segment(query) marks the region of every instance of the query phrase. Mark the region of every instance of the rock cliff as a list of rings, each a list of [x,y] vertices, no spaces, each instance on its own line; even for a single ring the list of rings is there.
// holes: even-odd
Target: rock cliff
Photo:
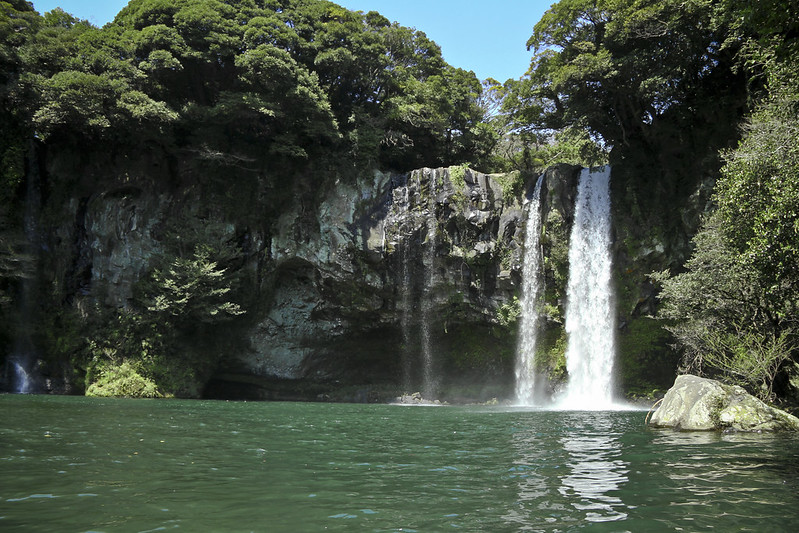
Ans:
[[[497,327],[497,308],[509,302],[518,291],[523,217],[522,201],[508,189],[519,176],[489,176],[460,167],[418,170],[404,175],[379,173],[352,183],[338,182],[326,192],[310,220],[297,203],[284,211],[273,230],[266,276],[269,296],[263,312],[248,331],[249,349],[236,355],[227,365],[224,379],[235,381],[237,376],[254,374],[277,379],[331,381],[343,384],[383,384],[387,387],[420,387],[424,341],[436,355],[433,364],[441,386],[445,388],[460,376],[483,371],[483,385],[495,394],[509,383],[512,365],[513,333]],[[483,350],[490,344],[500,344],[499,350]]]
[[[119,176],[107,190],[95,191],[72,187],[49,206],[43,220],[51,229],[43,261],[50,285],[60,287],[62,303],[100,322],[104,311],[143,308],[147,278],[171,256],[188,254],[197,243],[224,252],[218,261],[236,279],[235,292],[247,313],[214,332],[214,341],[200,335],[181,339],[180,351],[212,353],[200,369],[190,369],[195,384],[182,394],[218,397],[378,399],[432,386],[441,399],[484,399],[512,396],[524,225],[537,176],[478,173],[466,167],[426,168],[403,174],[378,172],[325,180],[314,190],[310,178],[297,178],[282,192],[255,189],[234,194],[217,189],[212,200],[180,164],[151,155],[137,165],[125,160],[102,168]],[[659,325],[650,316],[655,297],[645,278],[655,259],[669,262],[670,247],[633,245],[641,229],[635,227],[635,215],[616,205],[614,215],[616,264],[622,293],[619,306],[622,342],[619,366],[632,380],[656,366],[659,379],[671,381],[674,364]],[[536,359],[554,389],[563,377],[564,335],[562,322],[568,266],[568,244],[580,167],[556,164],[545,172],[541,200],[545,288],[545,330]],[[71,171],[64,159],[54,158],[47,168],[50,181],[65,180]]]

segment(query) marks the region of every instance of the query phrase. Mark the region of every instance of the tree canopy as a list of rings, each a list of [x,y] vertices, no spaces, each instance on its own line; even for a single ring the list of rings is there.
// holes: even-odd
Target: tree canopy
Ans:
[[[584,127],[606,144],[613,147],[628,145],[636,138],[653,143],[663,122],[683,124],[693,123],[703,104],[726,97],[738,46],[726,38],[729,33],[726,21],[711,3],[703,0],[657,2],[624,0],[565,0],[553,5],[536,25],[527,46],[534,54],[527,81],[531,88],[529,99],[536,103],[540,113],[526,117],[533,125],[543,128],[558,128],[575,125]]]
[[[357,165],[403,168],[454,164],[469,160],[479,165],[491,149],[495,139],[483,126],[483,110],[477,103],[482,88],[474,74],[445,64],[439,47],[419,31],[393,24],[376,12],[352,12],[325,0],[133,0],[106,26],[99,29],[58,9],[40,17],[27,2],[3,2],[0,36],[2,40],[2,93],[4,111],[15,108],[14,124],[47,142],[131,143],[135,139],[178,148],[193,146],[239,157],[268,153],[277,161],[344,158]]]
[[[724,153],[725,162],[713,198],[717,208],[694,239],[695,251],[682,272],[672,277],[663,274],[663,315],[676,321],[671,329],[685,349],[685,367],[696,371],[718,374],[747,386],[766,399],[798,400],[799,381],[794,367],[799,347],[799,184],[799,63],[796,52],[799,48],[799,5],[790,1],[769,1],[766,11],[732,0],[725,3],[743,39],[740,60],[766,89],[756,101],[754,110],[742,126],[743,136],[738,146]]]

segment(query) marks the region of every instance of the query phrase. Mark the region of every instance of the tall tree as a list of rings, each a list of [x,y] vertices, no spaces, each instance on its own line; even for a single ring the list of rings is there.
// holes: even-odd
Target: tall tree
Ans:
[[[727,152],[721,178],[717,183],[714,199],[718,208],[695,239],[696,248],[683,273],[670,277],[663,275],[664,315],[677,321],[671,328],[685,350],[685,367],[700,372],[717,373],[732,381],[741,383],[766,399],[799,399],[799,380],[792,368],[799,349],[799,247],[796,242],[799,231],[799,93],[796,82],[799,78],[799,62],[794,52],[799,45],[796,2],[784,1],[768,2],[772,10],[768,15],[744,2],[727,1],[728,18],[735,21],[743,39],[742,62],[749,68],[755,82],[765,82],[767,95],[758,101],[755,109],[744,125],[744,137],[736,148]]]

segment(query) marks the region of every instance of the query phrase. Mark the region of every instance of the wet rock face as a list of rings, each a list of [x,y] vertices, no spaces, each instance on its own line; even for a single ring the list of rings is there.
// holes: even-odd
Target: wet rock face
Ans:
[[[650,420],[650,424],[656,427],[668,427],[683,430],[775,431],[782,430],[799,431],[799,419],[783,411],[771,407],[749,394],[741,387],[722,384],[716,381],[691,375],[682,375],[677,377],[673,387],[668,391],[661,404]]]
[[[164,237],[185,219],[205,229],[214,226],[214,238],[237,242],[241,256],[234,261],[250,284],[244,289],[253,297],[245,316],[244,349],[226,355],[223,371],[280,379],[359,380],[383,379],[397,381],[403,356],[420,350],[421,327],[425,326],[448,371],[481,374],[463,354],[484,353],[483,345],[501,345],[506,354],[489,365],[499,375],[512,374],[513,331],[496,329],[498,310],[520,295],[523,239],[528,209],[537,175],[523,182],[518,174],[486,175],[461,167],[420,169],[407,174],[375,173],[330,182],[312,196],[288,195],[285,202],[269,214],[225,215],[208,207],[189,190],[156,191],[132,186],[92,194],[69,205],[74,219],[58,229],[59,256],[72,258],[61,268],[69,291],[113,308],[129,305],[136,282],[153,268],[153,259],[165,251]],[[546,171],[541,199],[548,309],[563,308],[568,270],[568,243],[581,167],[557,164]],[[453,331],[502,332],[503,338],[457,340]],[[640,285],[637,278],[629,283],[638,292]],[[561,327],[556,318],[549,322],[554,327]],[[625,258],[618,244],[617,257]]]
[[[133,285],[146,270],[152,256],[161,251],[161,245],[155,234],[155,228],[163,220],[168,199],[162,195],[151,195],[139,189],[131,188],[113,193],[103,194],[88,200],[83,227],[87,256],[91,258],[87,265],[91,272],[91,280],[95,286],[102,285],[104,290],[104,304],[114,307],[126,307],[131,296]]]
[[[489,323],[495,319],[496,308],[517,293],[523,225],[521,205],[493,177],[461,168],[423,169],[404,175],[377,174],[350,184],[340,183],[330,189],[312,214],[314,220],[303,219],[302,206],[292,206],[282,214],[272,237],[268,298],[266,313],[250,331],[251,352],[237,356],[237,370],[288,378],[327,378],[346,374],[341,365],[375,365],[375,375],[385,375],[385,369],[399,364],[403,327],[417,330],[421,321],[428,321],[434,334],[443,334],[451,323],[466,321]],[[381,348],[371,334],[380,329],[385,343]],[[354,347],[357,338],[363,338],[362,348]],[[346,345],[350,353],[341,353],[338,347]],[[362,367],[349,373],[363,373]]]
[[[406,174],[375,173],[330,184],[311,204],[306,196],[290,198],[267,227],[259,229],[210,211],[187,191],[154,191],[132,186],[94,194],[70,205],[74,220],[58,229],[64,258],[71,255],[72,267],[63,267],[75,293],[114,309],[130,305],[135,284],[154,267],[154,260],[165,251],[165,235],[186,220],[205,229],[213,226],[215,238],[244,242],[236,267],[246,273],[253,300],[246,315],[245,349],[227,355],[224,371],[282,379],[347,380],[396,379],[403,352],[418,351],[422,322],[429,330],[435,350],[449,349],[456,355],[484,344],[484,338],[458,342],[448,334],[470,324],[485,332],[497,324],[497,309],[519,295],[525,214],[535,177],[523,183],[518,175],[485,175],[463,167],[422,169]],[[561,233],[552,232],[550,242],[563,248],[571,218],[579,168],[561,164],[547,171],[546,211],[559,221]],[[506,372],[513,362],[491,363],[498,373]],[[464,361],[447,367],[474,372]],[[516,340],[509,337],[502,340],[510,351]]]

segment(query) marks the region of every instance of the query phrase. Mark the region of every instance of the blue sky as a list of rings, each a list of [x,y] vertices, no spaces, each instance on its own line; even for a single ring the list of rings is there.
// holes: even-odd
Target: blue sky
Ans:
[[[473,71],[481,79],[492,77],[502,82],[509,78],[518,78],[524,74],[529,66],[530,54],[524,45],[532,32],[533,27],[554,0],[501,0],[483,1],[459,0],[333,0],[351,10],[378,11],[390,20],[421,31],[441,46],[444,58],[451,65]],[[41,13],[57,7],[99,26],[109,22],[127,4],[127,0],[33,0],[34,8]]]

